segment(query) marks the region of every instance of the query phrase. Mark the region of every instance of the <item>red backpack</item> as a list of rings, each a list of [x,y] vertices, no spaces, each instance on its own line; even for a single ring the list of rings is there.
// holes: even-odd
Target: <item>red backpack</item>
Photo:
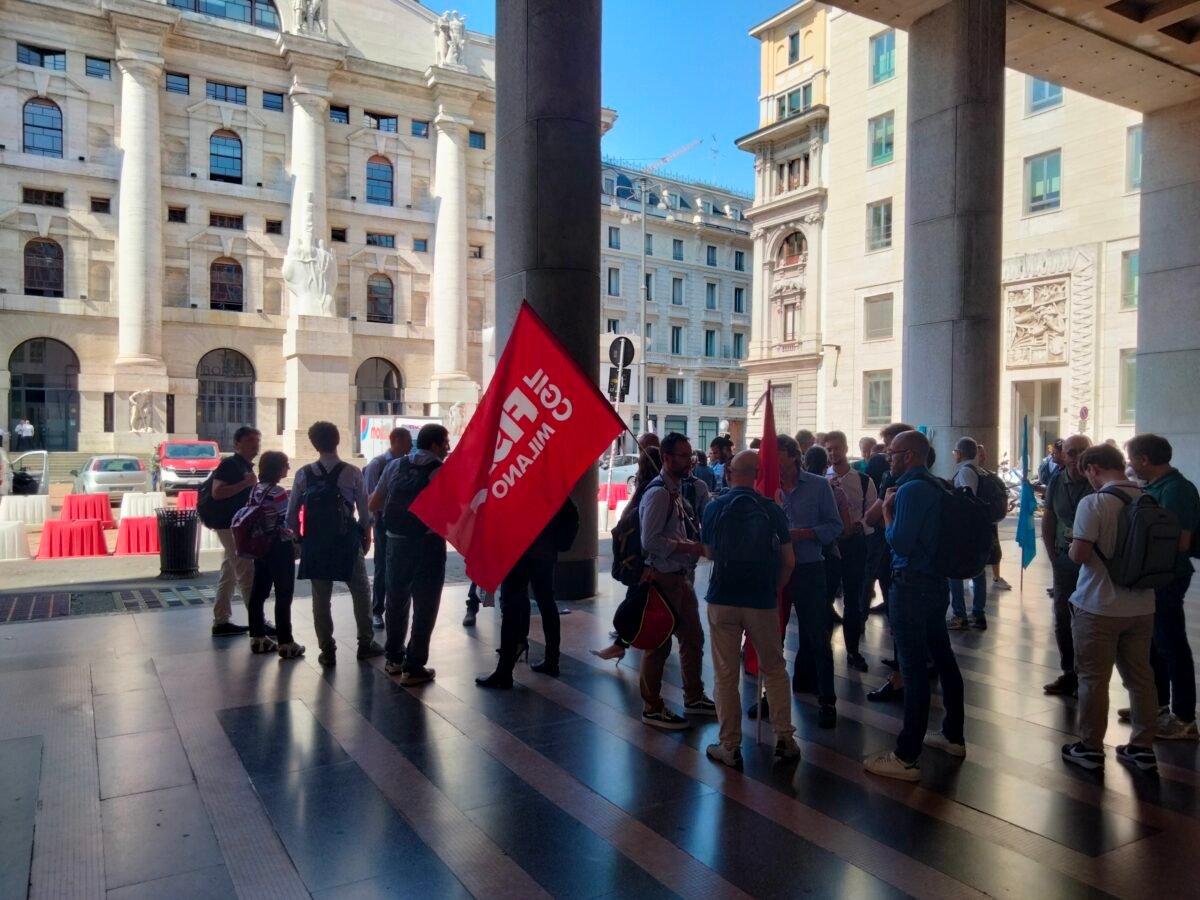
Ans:
[[[277,517],[270,515],[265,502],[270,490],[260,491],[257,486],[252,492],[247,504],[234,514],[231,525],[232,536],[238,557],[245,559],[259,559],[266,555],[278,536],[279,525]]]
[[[672,608],[652,582],[641,582],[631,587],[615,613],[613,623],[620,642],[638,649],[652,651],[669,641],[675,629],[676,617]]]

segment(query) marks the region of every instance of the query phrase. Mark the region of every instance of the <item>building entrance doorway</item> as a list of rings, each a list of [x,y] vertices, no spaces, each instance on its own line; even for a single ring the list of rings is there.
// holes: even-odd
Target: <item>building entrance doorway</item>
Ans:
[[[1046,454],[1046,447],[1063,436],[1061,428],[1061,381],[1056,379],[1016,382],[1013,386],[1013,414],[1009,460],[1015,468],[1020,466],[1023,419],[1028,415],[1030,468],[1034,470]]]
[[[76,451],[78,447],[80,404],[78,388],[79,360],[73,350],[62,342],[47,338],[36,338],[24,342],[15,348],[9,359],[9,369],[11,380],[7,429],[11,442],[10,449],[21,450]],[[25,419],[32,428],[31,437],[17,428]]]
[[[355,378],[356,401],[355,405],[356,419],[352,424],[351,432],[354,436],[354,450],[356,454],[361,452],[361,431],[358,420],[364,416],[399,416],[405,413],[403,397],[404,383],[401,373],[391,362],[378,357],[368,358],[358,369]]]
[[[196,417],[198,438],[217,442],[222,451],[233,451],[233,435],[243,425],[256,427],[255,390],[255,371],[249,360],[243,354],[231,349],[217,349],[204,355],[197,366],[198,391]]]

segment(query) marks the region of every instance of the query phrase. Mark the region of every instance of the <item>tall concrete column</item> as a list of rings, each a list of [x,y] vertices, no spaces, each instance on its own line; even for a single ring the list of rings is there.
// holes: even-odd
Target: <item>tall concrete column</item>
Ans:
[[[300,81],[298,77],[290,91],[292,105],[291,154],[291,173],[293,181],[291,200],[291,230],[300,227],[304,218],[299,214],[305,210],[308,196],[312,198],[312,232],[314,239],[329,241],[327,224],[326,149],[325,131],[329,105],[329,91]]]
[[[1200,370],[1200,133],[1200,100],[1146,114],[1143,124],[1143,175],[1141,193],[1140,287],[1136,368],[1136,423],[1138,432],[1154,432],[1169,438],[1174,448],[1173,464],[1194,480],[1200,472],[1200,410],[1194,394]]]
[[[118,192],[118,347],[117,366],[162,367],[162,312],[163,254],[162,223],[165,214],[162,199],[159,93],[163,73],[162,58],[139,54],[118,57],[118,65],[121,75],[120,143],[122,158]]]
[[[436,133],[434,187],[435,215],[432,285],[434,343],[433,374],[435,383],[468,380],[466,320],[467,288],[467,199],[466,146],[469,121],[441,111],[434,121]]]
[[[586,372],[599,369],[599,211],[595,202],[600,193],[600,72],[601,0],[504,0],[497,8],[497,57],[496,322],[498,350],[504,346],[523,299],[527,299]],[[571,495],[581,511],[581,527],[574,549],[560,557],[555,586],[567,598],[591,597],[596,591],[597,523],[594,513],[598,474],[592,466]]]
[[[1000,288],[1001,281],[1004,118],[1005,0],[952,0],[913,24],[909,32],[907,173],[905,223],[904,359],[902,418],[914,426],[925,426],[939,457],[938,469],[947,473],[952,446],[959,437],[968,435],[987,445],[997,459],[1002,326]]]

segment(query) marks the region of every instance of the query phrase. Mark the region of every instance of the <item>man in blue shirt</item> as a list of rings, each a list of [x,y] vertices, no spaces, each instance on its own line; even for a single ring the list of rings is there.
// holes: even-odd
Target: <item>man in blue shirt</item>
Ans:
[[[786,589],[788,602],[796,610],[800,639],[793,690],[800,681],[799,674],[801,665],[815,665],[819,708],[818,724],[829,729],[836,724],[836,702],[823,551],[824,546],[836,540],[843,530],[843,522],[837,508],[832,489],[826,478],[802,470],[799,447],[794,439],[786,435],[778,435],[777,441],[780,457],[780,502],[788,522],[796,563],[794,571]]]
[[[883,506],[883,516],[892,558],[892,582],[889,600],[889,616],[905,687],[903,724],[895,750],[866,758],[865,769],[874,774],[906,781],[920,781],[919,758],[923,743],[958,757],[965,757],[963,681],[947,633],[948,580],[936,574],[934,561],[940,535],[939,508],[942,488],[933,482],[927,468],[930,449],[927,437],[916,430],[898,434],[889,445],[890,471],[896,485],[887,489]],[[927,664],[931,658],[942,685],[945,714],[941,732],[926,733],[930,708],[930,682]]]
[[[384,614],[386,598],[386,536],[381,517],[376,517],[373,526],[374,555],[373,559],[372,608],[373,627],[378,631],[384,628]],[[406,428],[396,427],[389,434],[389,449],[368,462],[363,471],[365,489],[368,496],[373,493],[388,463],[409,454],[412,448],[412,434]]]

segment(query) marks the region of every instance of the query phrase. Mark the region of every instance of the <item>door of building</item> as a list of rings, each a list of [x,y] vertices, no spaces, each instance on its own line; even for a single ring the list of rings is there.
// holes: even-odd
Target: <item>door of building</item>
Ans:
[[[1020,466],[1023,423],[1028,416],[1030,468],[1035,470],[1046,454],[1046,447],[1062,436],[1061,379],[1047,379],[1034,381],[1014,382],[1013,387],[1013,415],[1009,453],[1009,460],[1015,468]],[[992,460],[993,465],[999,460]]]
[[[8,432],[10,436],[10,448],[20,450],[77,451],[81,404],[78,390],[79,364],[77,355],[64,343],[48,338],[27,340],[15,348],[9,359],[10,385]],[[19,436],[18,426],[26,419],[33,430],[32,438]]]
[[[198,438],[217,442],[222,451],[233,452],[233,437],[238,428],[244,426],[256,427],[255,374],[253,366],[245,356],[235,350],[224,348],[208,352],[197,365],[198,388],[196,417]]]

